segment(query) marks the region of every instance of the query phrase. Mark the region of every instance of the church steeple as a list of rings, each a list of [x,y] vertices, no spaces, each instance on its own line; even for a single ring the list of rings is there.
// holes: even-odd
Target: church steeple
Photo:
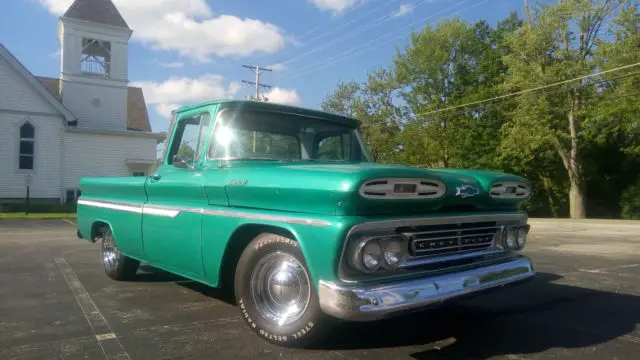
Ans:
[[[128,87],[128,42],[133,32],[111,0],[76,0],[60,19],[59,30],[59,37],[61,44],[61,90],[62,101],[78,118],[78,126],[97,129],[126,130]]]
[[[111,0],[76,0],[66,12],[63,17],[87,21],[102,24],[126,28],[129,29],[128,25],[116,7]]]

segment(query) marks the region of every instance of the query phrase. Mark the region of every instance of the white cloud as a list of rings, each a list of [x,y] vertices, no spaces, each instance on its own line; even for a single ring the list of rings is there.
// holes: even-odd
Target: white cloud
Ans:
[[[356,5],[358,2],[358,0],[311,0],[319,10],[325,11],[329,10],[337,14],[341,13],[345,10]]]
[[[413,5],[409,4],[404,4],[400,5],[399,9],[394,12],[393,12],[392,16],[395,17],[400,17],[405,15],[413,11]]]
[[[295,89],[283,89],[278,87],[276,87],[271,90],[263,95],[269,100],[267,101],[271,102],[284,104],[291,105],[299,105],[301,102],[300,96]]]
[[[275,64],[267,66],[267,68],[269,68],[273,70],[274,71],[284,71],[286,68],[284,64],[280,63],[276,64]]]
[[[184,67],[184,62],[161,62],[160,65],[161,66],[165,68],[180,68]]]
[[[168,118],[171,114],[171,110],[177,109],[180,105],[190,104],[218,98],[228,98],[232,97],[237,93],[241,86],[240,82],[226,82],[223,76],[215,74],[207,74],[198,78],[178,77],[171,77],[162,83],[150,81],[144,81],[132,82],[131,86],[142,88],[147,104],[154,105],[157,113]]]
[[[157,104],[155,107],[156,113],[163,117],[167,118],[171,117],[171,115],[172,111],[176,110],[182,105],[176,104]]]
[[[214,15],[205,0],[113,0],[129,25],[134,30],[133,39],[143,42],[155,50],[176,51],[182,56],[202,62],[210,62],[212,56],[247,55],[257,52],[274,53],[284,46],[285,38],[279,28],[272,24],[258,20],[219,14]],[[62,15],[74,0],[38,0],[55,15]],[[321,1],[337,1],[335,0],[317,0]]]

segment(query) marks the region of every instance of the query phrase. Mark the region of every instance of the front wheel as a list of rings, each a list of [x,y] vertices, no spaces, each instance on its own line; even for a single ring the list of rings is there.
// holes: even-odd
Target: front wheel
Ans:
[[[318,298],[303,256],[296,241],[276,234],[264,233],[255,238],[242,253],[237,266],[235,276],[235,296],[243,317],[253,331],[268,341],[282,346],[293,347],[304,346],[316,341],[325,334],[330,325],[331,321],[320,309]]]
[[[125,280],[129,280],[135,276],[139,267],[140,262],[126,256],[121,253],[115,243],[111,229],[109,226],[104,226],[100,231],[100,235],[102,239],[102,260],[106,275],[111,279],[120,281]]]

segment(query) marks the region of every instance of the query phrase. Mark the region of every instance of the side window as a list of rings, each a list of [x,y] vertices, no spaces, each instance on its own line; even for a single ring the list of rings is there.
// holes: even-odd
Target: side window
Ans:
[[[171,165],[174,155],[179,156],[189,163],[197,162],[202,158],[210,121],[210,117],[208,113],[204,113],[191,117],[179,119],[172,145],[172,148],[169,154],[169,162]]]
[[[332,133],[330,134],[318,134],[316,141],[315,158],[322,160],[345,161],[351,160],[351,135],[348,133]]]
[[[31,124],[27,122],[22,125],[19,130],[20,134],[19,157],[19,170],[34,170],[34,159],[35,127]]]

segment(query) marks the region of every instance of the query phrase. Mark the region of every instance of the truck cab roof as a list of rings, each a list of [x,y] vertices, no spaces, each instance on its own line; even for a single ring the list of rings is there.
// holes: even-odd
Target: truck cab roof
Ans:
[[[259,110],[273,112],[279,112],[294,115],[299,115],[307,117],[312,117],[340,123],[357,128],[361,123],[358,119],[334,113],[313,109],[288,105],[252,100],[222,99],[216,100],[208,101],[190,105],[183,106],[174,111],[178,113],[188,112],[203,107],[207,107],[213,105],[220,105],[221,108],[234,108],[252,110]]]

